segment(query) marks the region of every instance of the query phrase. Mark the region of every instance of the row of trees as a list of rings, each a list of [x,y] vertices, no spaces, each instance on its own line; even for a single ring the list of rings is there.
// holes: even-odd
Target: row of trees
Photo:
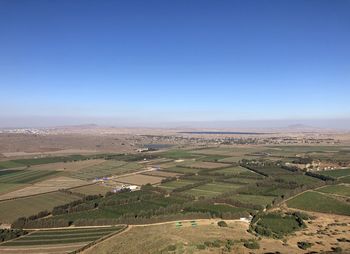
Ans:
[[[28,233],[28,232],[21,229],[0,229],[0,242],[1,242],[13,239],[19,237]]]

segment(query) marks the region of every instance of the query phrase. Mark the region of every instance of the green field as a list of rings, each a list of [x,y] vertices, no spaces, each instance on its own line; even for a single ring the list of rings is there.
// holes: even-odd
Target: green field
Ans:
[[[1,181],[0,186],[0,194],[4,194],[9,192],[23,188],[24,187],[28,185],[24,184],[8,183],[2,183]]]
[[[336,178],[347,176],[350,176],[350,168],[346,168],[348,169],[340,169],[334,170],[322,171],[318,173],[320,174]]]
[[[236,200],[243,203],[253,204],[265,206],[272,203],[271,202],[275,199],[275,197],[269,196],[255,195],[237,194],[233,196],[232,195],[231,199]]]
[[[339,200],[335,198],[313,191],[309,191],[295,197],[287,202],[287,205],[292,208],[295,208],[310,211],[327,213],[331,213],[343,215],[350,215],[350,204]]]
[[[243,212],[247,211],[247,209],[239,207],[236,207],[224,204],[211,204],[201,203],[197,203],[193,205],[184,209],[187,212],[208,212],[215,216],[220,217],[221,217],[223,213],[234,213]]]
[[[237,175],[243,172],[252,172],[247,169],[243,167],[239,166],[235,166],[237,167],[230,167],[222,169],[216,170],[214,170],[210,172],[207,173],[211,174],[216,174],[229,175]],[[253,174],[255,174],[254,172]]]
[[[232,191],[236,189],[241,187],[243,185],[233,184],[223,183],[219,182],[221,183],[210,183],[199,186],[189,190],[186,190],[185,193],[193,195],[197,197],[203,196],[206,197],[212,197],[217,196],[225,192]]]
[[[31,197],[21,198],[13,200],[5,201],[0,201],[0,222],[5,223],[9,223],[13,222],[17,218],[25,216],[25,217],[30,216],[36,214],[41,211],[46,210],[51,210],[54,206],[62,205],[75,200],[80,199],[76,196],[67,194],[60,192],[56,192],[52,193],[44,194]]]
[[[189,173],[197,173],[202,170],[200,169],[194,168],[178,167],[169,167],[171,168],[166,168],[162,169],[162,171],[178,173],[184,174]]]
[[[0,183],[4,183],[8,184],[10,183],[19,184],[23,184],[34,183],[53,176],[54,175],[58,174],[58,172],[54,171],[36,170],[32,170],[26,169],[24,170],[4,170],[0,171]]]
[[[109,191],[111,191],[111,188],[110,188],[95,184],[92,185],[84,186],[71,189],[70,190],[70,191],[83,194],[86,195],[96,195],[100,194],[104,195],[105,194]]]
[[[317,191],[325,193],[336,194],[338,195],[350,197],[350,188],[349,186],[341,185],[330,185],[332,186],[327,186],[317,190]]]
[[[181,187],[191,184],[195,183],[196,181],[189,180],[185,179],[182,179],[173,181],[169,182],[163,183],[159,186],[168,190],[170,190]]]
[[[340,182],[350,184],[350,176],[346,176],[339,179]]]
[[[107,161],[100,164],[85,168],[76,172],[72,172],[72,176],[80,179],[85,180],[93,179],[97,177],[101,177],[115,175],[119,175],[134,172],[142,168],[142,165],[138,163],[134,162],[128,162],[112,160]]]
[[[94,241],[109,234],[119,232],[124,226],[115,226],[113,227],[90,228],[78,229],[73,229],[51,230],[43,230],[35,232],[9,242],[6,242],[0,245],[1,246],[29,246],[27,247],[46,245],[64,244],[77,243],[86,243]]]
[[[13,168],[26,166],[24,165],[23,164],[11,161],[1,161],[0,164],[0,170],[2,169]]]
[[[176,159],[174,160],[181,159],[186,159],[200,157],[197,155],[190,152],[192,151],[182,150],[170,150],[168,151],[160,154],[160,155],[166,158],[171,159]]]

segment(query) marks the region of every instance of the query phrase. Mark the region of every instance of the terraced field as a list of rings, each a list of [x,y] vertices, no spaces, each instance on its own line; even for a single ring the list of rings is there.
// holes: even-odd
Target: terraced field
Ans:
[[[67,253],[76,250],[101,238],[113,235],[119,232],[125,228],[124,226],[116,226],[112,227],[85,228],[71,229],[45,230],[35,231],[29,234],[11,241],[6,242],[0,245],[0,253],[21,253],[21,251],[28,253],[37,253],[41,250],[45,250],[45,253]]]
[[[54,193],[43,194],[35,196],[23,198],[13,200],[3,201],[0,202],[0,223],[9,223],[13,222],[17,218],[25,216],[25,217],[30,216],[36,214],[41,211],[46,210],[51,210],[53,207],[71,202],[71,201],[79,199],[79,197],[60,192],[52,192]]]

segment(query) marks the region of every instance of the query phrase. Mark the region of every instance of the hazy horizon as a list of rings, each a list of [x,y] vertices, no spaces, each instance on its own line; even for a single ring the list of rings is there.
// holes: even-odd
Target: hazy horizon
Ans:
[[[57,117],[32,117],[28,118],[24,117],[22,118],[3,118],[0,124],[0,128],[45,128],[58,127],[73,126],[96,125],[99,127],[135,128],[174,128],[219,129],[274,129],[293,128],[297,129],[310,128],[314,128],[340,130],[350,131],[350,118],[338,119],[293,119],[243,120],[229,121],[231,120],[207,121],[164,121],[142,122],[130,119],[95,118]]]

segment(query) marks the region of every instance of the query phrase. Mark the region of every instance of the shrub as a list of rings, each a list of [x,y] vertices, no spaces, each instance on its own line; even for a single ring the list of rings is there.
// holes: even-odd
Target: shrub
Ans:
[[[227,227],[228,226],[226,222],[224,221],[220,221],[217,223],[219,227]]]
[[[259,249],[260,247],[259,243],[255,240],[249,240],[245,242],[244,245],[246,248],[251,249]]]
[[[301,241],[303,242],[298,242],[297,244],[299,248],[305,250],[311,247],[312,247],[313,244],[312,243]]]

